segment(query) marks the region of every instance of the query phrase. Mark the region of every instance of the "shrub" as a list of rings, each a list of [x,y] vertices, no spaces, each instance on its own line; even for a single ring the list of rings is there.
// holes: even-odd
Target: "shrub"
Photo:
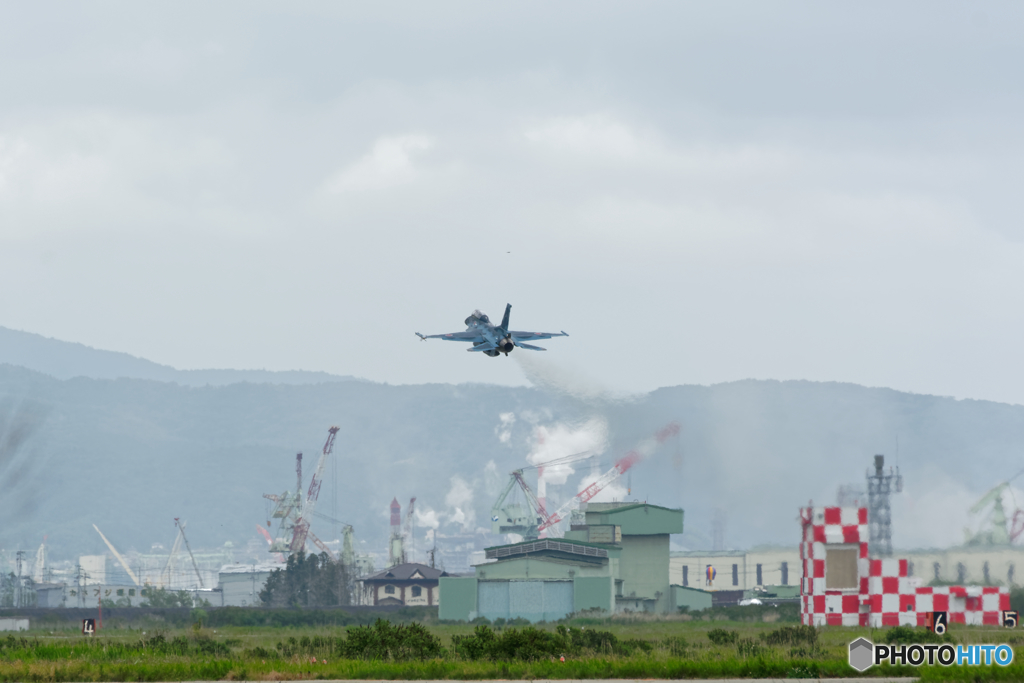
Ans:
[[[193,608],[190,613],[190,618],[193,622],[194,627],[198,628],[202,628],[203,623],[207,620],[207,613],[205,610],[198,608]]]
[[[494,632],[486,625],[481,624],[476,626],[472,635],[464,636],[454,635],[451,640],[453,649],[456,654],[466,659],[477,660],[487,656],[493,643],[496,639]]]
[[[394,625],[382,619],[378,619],[372,627],[356,627],[349,629],[342,654],[345,658],[390,661],[422,660],[439,657],[443,651],[440,639],[429,632],[422,624],[416,623]]]
[[[562,638],[568,640],[564,648],[569,654],[578,655],[585,651],[611,654],[620,652],[623,645],[613,633],[606,631],[601,631],[593,629],[589,630],[577,628],[559,626],[557,632]]]
[[[720,628],[716,628],[708,631],[707,635],[710,641],[717,645],[727,645],[737,643],[739,635],[737,631],[730,631]]]
[[[627,639],[622,641],[617,653],[626,656],[631,656],[638,653],[648,654],[653,651],[654,647],[652,643],[646,640],[638,639]]]
[[[794,602],[791,603],[768,603],[760,605],[751,605],[743,606],[735,605],[711,607],[692,614],[700,614],[702,618],[713,621],[721,619],[738,622],[761,622],[769,619],[783,623],[800,623],[799,605]]]
[[[765,649],[760,643],[760,642],[751,638],[745,638],[737,640],[737,651],[740,657],[748,658],[749,657],[755,657],[761,654]]]
[[[817,631],[813,626],[807,625],[801,625],[799,626],[787,626],[768,633],[762,633],[758,636],[768,645],[792,645],[805,644],[813,646],[817,641]]]
[[[885,634],[883,640],[888,644],[940,643],[947,642],[954,642],[949,633],[939,635],[924,627],[918,628],[907,626],[898,626],[889,629]]]
[[[676,636],[664,639],[663,645],[668,652],[673,656],[683,656],[688,646],[687,641],[681,637]]]
[[[1024,587],[1018,587],[1016,586],[1011,588],[1009,592],[1010,598],[1010,609],[1018,611],[1019,614],[1024,614]]]
[[[5,638],[7,639],[0,640],[0,653],[5,649],[11,650],[26,649],[29,647],[29,641],[24,637],[16,637],[10,634]]]
[[[559,625],[554,633],[528,626],[521,629],[507,628],[498,635],[487,625],[479,624],[469,636],[452,636],[453,651],[460,657],[472,660],[487,659],[495,661],[533,661],[546,657],[595,653],[630,655],[637,651],[650,652],[654,646],[647,641],[633,639],[620,641],[612,632],[571,628]]]
[[[564,639],[552,633],[531,627],[521,629],[511,628],[506,630],[499,636],[495,637],[488,647],[488,657],[497,660],[509,660],[533,661],[559,654],[566,649]]]

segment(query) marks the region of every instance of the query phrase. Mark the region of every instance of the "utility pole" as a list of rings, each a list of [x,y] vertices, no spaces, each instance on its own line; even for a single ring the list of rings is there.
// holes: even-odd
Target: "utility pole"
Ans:
[[[21,607],[22,599],[22,580],[21,576],[22,572],[22,561],[26,551],[20,550],[16,552],[17,572],[17,581],[15,591],[14,600],[16,608]]]

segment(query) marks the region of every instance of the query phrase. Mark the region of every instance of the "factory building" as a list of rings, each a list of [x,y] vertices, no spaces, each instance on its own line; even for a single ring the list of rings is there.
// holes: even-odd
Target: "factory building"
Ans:
[[[153,587],[149,586],[138,587],[130,583],[126,584],[97,584],[71,585],[64,587],[63,594],[64,605],[68,607],[91,607],[96,606],[99,600],[117,602],[121,606],[139,607],[146,599],[148,592]],[[51,600],[48,595],[47,600]]]
[[[705,600],[693,590],[671,585],[669,574],[669,536],[683,531],[683,511],[644,503],[599,503],[589,505],[585,511],[585,524],[572,526],[562,539],[540,539],[485,549],[490,563],[476,565],[474,577],[448,577],[440,579],[441,602],[439,617],[446,620],[499,619],[524,618],[534,622],[560,619],[571,613],[587,610],[673,613],[680,605]]]
[[[802,564],[798,548],[762,546],[746,551],[695,551],[671,552],[670,575],[674,584],[712,591],[752,590],[758,587],[798,586]],[[921,549],[897,551],[898,555],[907,560],[907,576],[919,578],[924,585],[946,583],[1015,586],[1024,582],[1024,547],[1012,546],[977,545],[937,549]],[[714,568],[713,578],[708,578],[708,567]]]
[[[908,576],[918,577],[925,583],[953,583],[962,584],[971,583],[987,585],[1000,584],[1010,586],[1024,584],[1024,576],[1019,572],[1024,571],[1024,547],[1011,545],[976,545],[972,546],[961,546],[945,549],[919,549],[899,552],[899,556],[908,560]]]
[[[800,577],[801,561],[798,547],[785,547],[763,546],[746,551],[729,550],[717,551],[672,551],[670,559],[670,576],[673,584],[710,591],[747,591],[766,586],[798,586]]]
[[[51,608],[64,607],[66,598],[66,585],[62,583],[38,583],[33,586],[36,593],[36,607],[43,608]]]
[[[268,563],[264,564],[238,564],[222,566],[218,574],[218,587],[222,606],[258,606],[262,604],[259,594],[265,586],[268,579],[273,571],[283,569],[285,565],[277,563]],[[207,595],[202,597],[213,602]]]

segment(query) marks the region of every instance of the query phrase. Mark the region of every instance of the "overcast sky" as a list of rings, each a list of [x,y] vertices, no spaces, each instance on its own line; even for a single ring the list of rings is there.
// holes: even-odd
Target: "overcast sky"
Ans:
[[[497,318],[510,301],[514,329],[568,331],[571,337],[549,341],[545,362],[620,392],[749,378],[837,380],[918,392],[1024,403],[1024,227],[1022,223],[1024,7],[1021,3],[681,3],[258,3],[4,3],[0,15],[0,324],[185,368],[318,369],[388,382],[527,382],[516,357],[486,358],[447,342],[419,343],[413,334],[455,331],[475,307]]]

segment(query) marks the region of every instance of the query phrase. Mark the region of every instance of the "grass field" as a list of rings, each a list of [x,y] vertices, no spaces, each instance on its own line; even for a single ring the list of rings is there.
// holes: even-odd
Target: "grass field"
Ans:
[[[91,639],[69,630],[40,630],[0,638],[0,681],[89,681],[355,679],[521,679],[777,677],[802,678],[857,676],[847,664],[847,643],[862,635],[875,642],[885,642],[886,630],[843,628],[819,628],[808,641],[789,624],[670,618],[625,618],[583,619],[563,623],[560,637],[555,624],[540,625],[548,647],[563,635],[566,651],[545,652],[527,643],[522,627],[493,627],[491,637],[501,642],[517,643],[515,653],[470,656],[475,626],[426,622],[420,636],[427,650],[404,650],[409,661],[402,661],[376,650],[366,650],[361,658],[346,658],[345,647],[359,636],[376,638],[367,628],[317,626],[281,627],[249,626],[162,628],[159,623],[107,628]],[[1024,644],[1024,636],[1001,628],[952,626],[949,636],[957,643],[1009,643],[1015,647],[1015,663],[1009,667],[872,667],[865,676],[921,676],[923,680],[1024,680],[1024,662],[1016,664],[1017,646]]]

